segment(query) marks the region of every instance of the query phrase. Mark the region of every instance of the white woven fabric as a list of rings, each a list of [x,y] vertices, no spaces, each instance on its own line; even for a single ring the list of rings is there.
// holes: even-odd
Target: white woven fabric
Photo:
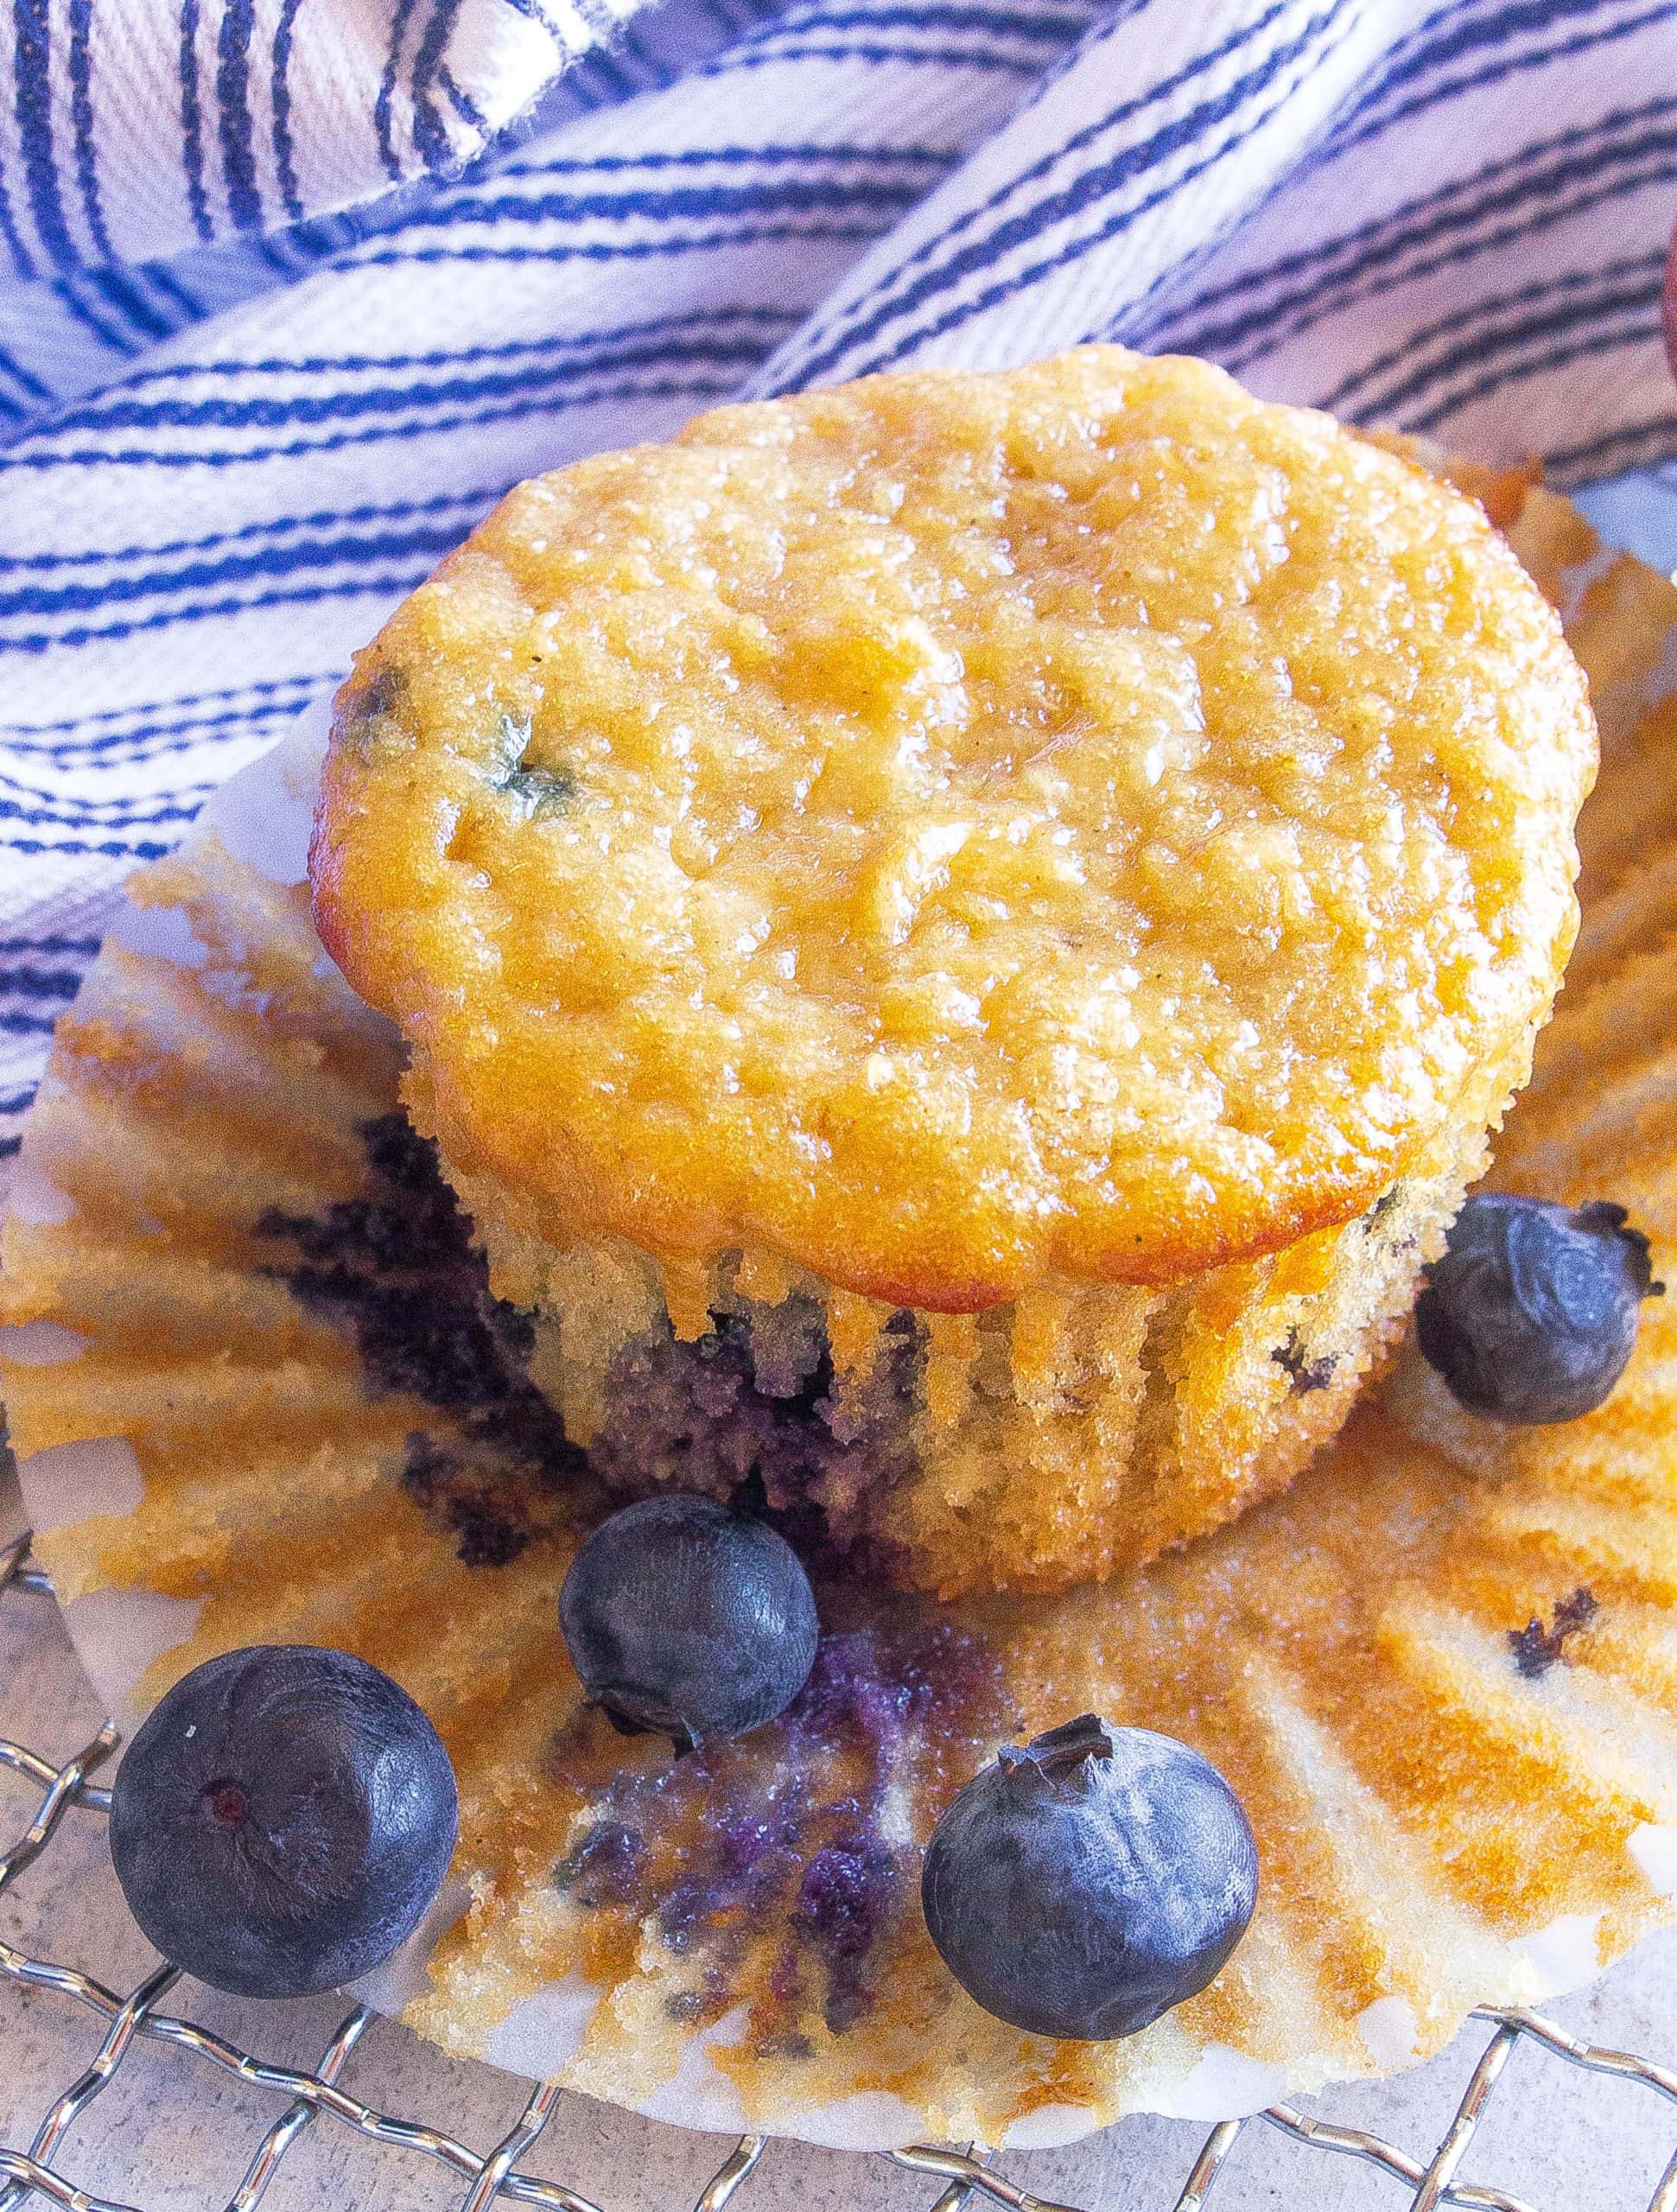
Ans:
[[[0,97],[0,226],[17,267],[0,321],[0,1147],[7,1144],[123,873],[173,842],[208,791],[338,677],[389,607],[516,478],[601,447],[664,434],[704,404],[911,360],[1001,365],[1096,336],[1206,353],[1263,392],[1420,429],[1493,458],[1538,453],[1568,482],[1677,454],[1677,404],[1658,340],[1659,275],[1677,198],[1677,7],[1656,0],[668,0],[591,47],[613,9],[548,0],[13,0],[13,99]],[[195,83],[199,207],[181,102]],[[539,97],[516,143],[478,150]]]
[[[614,35],[633,0],[16,0],[0,30],[0,59],[13,92],[0,210],[0,238],[20,276],[158,258],[192,245],[267,231],[364,200],[413,178],[451,173],[486,149],[572,60]]]

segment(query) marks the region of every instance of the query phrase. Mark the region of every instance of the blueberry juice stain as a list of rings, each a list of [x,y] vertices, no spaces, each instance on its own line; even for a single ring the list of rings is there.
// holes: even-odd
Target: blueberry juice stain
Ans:
[[[806,1471],[834,1446],[823,1419],[826,1373],[812,1375],[797,1404],[764,1408],[725,1329],[673,1382],[671,1436],[702,1410],[713,1370],[727,1371],[730,1450],[726,1453],[814,1572],[824,1634],[806,1688],[779,1719],[737,1740],[707,1745],[677,1762],[657,1743],[630,1749],[601,1713],[578,1708],[557,1730],[549,1756],[549,1783],[588,1814],[551,1878],[613,1954],[646,1923],[695,1970],[688,1990],[670,2002],[675,2017],[706,2025],[746,2000],[759,2054],[796,2060],[808,2049],[800,2020],[840,2034],[881,2000],[892,1931],[918,1918],[918,1864],[925,1834],[907,1834],[902,1807],[947,1796],[1014,1726],[998,1662],[982,1641],[930,1600],[884,1593],[841,1560],[825,1516],[811,1510]],[[417,1399],[432,1416],[406,1438],[402,1488],[469,1567],[493,1570],[549,1534],[563,1535],[565,1552],[622,1501],[623,1468],[594,1469],[529,1376],[533,1320],[490,1293],[486,1265],[429,1143],[395,1112],[365,1125],[367,1176],[362,1192],[308,1217],[270,1210],[257,1225],[291,1295],[353,1341],[368,1387]],[[205,1790],[211,1821],[238,1826],[231,1776]],[[883,1363],[892,1400],[909,1388],[904,1358]],[[652,1389],[642,1405],[659,1440],[661,1401]],[[638,1370],[621,1377],[629,1395],[646,1389]]]
[[[667,1949],[692,1961],[692,1980],[670,2006],[683,2022],[707,2026],[746,2000],[755,2055],[795,2060],[809,2055],[808,2022],[840,2036],[883,1999],[891,1936],[905,1920],[916,1925],[921,1835],[903,1832],[903,1806],[918,1800],[943,1757],[963,1770],[994,1738],[1009,1712],[1000,1664],[981,1641],[919,1599],[870,1599],[854,1585],[823,1578],[816,1588],[823,1620],[830,1623],[804,1691],[777,1720],[734,1741],[706,1745],[676,1762],[660,1755],[628,1767],[600,1714],[580,1713],[554,1742],[553,1774],[589,1806],[588,1821],[553,1878],[575,1905],[631,1926],[650,1922]]]
[[[364,1192],[307,1217],[270,1210],[257,1224],[263,1240],[291,1248],[291,1256],[270,1268],[302,1306],[351,1337],[372,1389],[416,1397],[439,1417],[408,1436],[401,1476],[403,1488],[431,1521],[452,1536],[464,1564],[490,1567],[508,1564],[545,1529],[582,1527],[601,1513],[586,1455],[567,1439],[557,1413],[528,1378],[534,1327],[529,1316],[492,1295],[485,1259],[473,1243],[469,1222],[439,1171],[435,1147],[396,1112],[364,1125],[368,1179]]]
[[[537,1533],[557,1525],[581,1534],[607,1516],[607,1489],[620,1498],[677,1488],[731,1501],[753,1491],[772,1520],[810,1565],[854,1540],[839,1501],[889,1484],[904,1472],[905,1419],[918,1348],[905,1330],[892,1331],[876,1370],[873,1403],[854,1433],[835,1433],[832,1364],[825,1351],[787,1397],[763,1387],[738,1319],[719,1315],[710,1333],[693,1344],[677,1344],[670,1332],[624,1352],[613,1373],[607,1418],[588,1453],[567,1439],[559,1414],[529,1379],[533,1317],[494,1297],[468,1219],[441,1173],[435,1147],[398,1111],[363,1125],[367,1176],[363,1192],[307,1217],[270,1209],[257,1224],[257,1236],[277,1252],[270,1269],[304,1308],[350,1337],[371,1389],[417,1397],[438,1416],[408,1438],[401,1479],[410,1497],[454,1539],[466,1565],[497,1567],[516,1559]]]

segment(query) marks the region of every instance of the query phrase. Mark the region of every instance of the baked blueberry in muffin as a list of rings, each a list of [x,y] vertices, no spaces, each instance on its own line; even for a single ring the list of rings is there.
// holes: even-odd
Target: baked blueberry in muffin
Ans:
[[[939,1591],[1054,1588],[1138,1563],[1276,1489],[1339,1422],[1475,1176],[1547,1012],[1575,930],[1573,817],[1595,771],[1595,725],[1557,617],[1476,504],[1316,413],[1261,403],[1205,364],[1094,346],[1007,374],[918,372],[704,416],[669,444],[600,456],[519,487],[385,626],[340,697],[311,868],[320,931],[356,989],[396,1020],[411,1049],[407,1103],[473,1215],[499,1294],[540,1316],[533,1375],[608,1485],[632,1496],[762,1484],[770,1510],[897,1584]]]

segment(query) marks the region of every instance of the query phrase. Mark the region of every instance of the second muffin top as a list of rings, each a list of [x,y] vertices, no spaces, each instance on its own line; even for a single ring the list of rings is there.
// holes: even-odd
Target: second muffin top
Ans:
[[[1594,771],[1594,723],[1556,617],[1474,505],[1413,467],[1312,413],[1258,403],[1203,363],[1092,347],[1006,375],[916,372],[704,416],[672,443],[598,457],[519,487],[389,622],[341,696],[313,855],[317,920],[346,973],[425,1053],[443,1148],[467,1172],[493,1174],[549,1240],[619,1233],[666,1257],[765,1247],[845,1287],[897,1304],[961,1311],[995,1303],[1048,1276],[1165,1283],[1347,1218],[1372,1203],[1453,1113],[1500,1104],[1552,994],[1574,930],[1572,820]]]

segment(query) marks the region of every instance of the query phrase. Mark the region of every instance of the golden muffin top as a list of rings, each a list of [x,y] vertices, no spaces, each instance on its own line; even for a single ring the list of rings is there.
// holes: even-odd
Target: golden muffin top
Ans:
[[[764,1248],[864,1295],[938,1310],[978,1309],[1047,1278],[1166,1283],[1353,1216],[1376,1199],[1496,1066],[1516,1081],[1575,930],[1573,821],[1596,760],[1585,685],[1553,611],[1474,504],[1318,414],[1258,402],[1204,363],[1091,346],[1007,374],[918,372],[702,416],[670,443],[602,455],[519,486],[386,624],[340,697],[311,868],[321,933],[357,989],[396,1020],[422,1057],[443,1147],[463,1170],[496,1176],[543,1236],[620,1235],[669,1259]]]

